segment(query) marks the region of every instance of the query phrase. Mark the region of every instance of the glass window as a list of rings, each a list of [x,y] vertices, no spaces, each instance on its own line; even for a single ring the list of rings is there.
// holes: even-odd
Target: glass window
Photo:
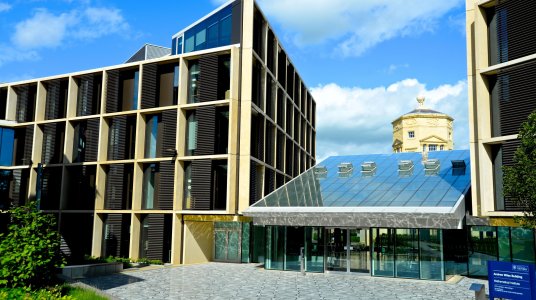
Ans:
[[[178,53],[176,53],[177,51],[177,38],[173,38],[172,41],[172,47],[171,54],[174,55]]]
[[[184,208],[187,209],[191,209],[192,205],[191,192],[192,187],[191,174],[191,163],[187,162],[185,163],[184,176]]]
[[[154,164],[150,164],[145,168],[143,178],[143,200],[142,209],[155,209],[155,179],[157,171],[158,165]]]
[[[183,52],[183,37],[179,37],[178,39],[177,46],[177,54],[182,54]]]
[[[207,48],[205,47],[206,37],[206,29],[203,29],[196,33],[195,38],[195,50],[201,50]]]
[[[232,22],[231,14],[221,20],[220,23],[220,45],[227,45],[231,43]]]
[[[427,150],[426,145],[427,144],[423,144],[423,150],[421,151],[426,152],[426,148]]]
[[[194,111],[189,115],[187,125],[187,155],[195,155],[195,151],[197,148],[197,134],[198,126],[197,119]]]
[[[158,129],[159,115],[152,115],[154,116],[149,116],[146,124],[145,141],[145,158],[155,158],[157,154],[157,149]]]
[[[186,37],[184,51],[186,53],[194,51],[194,48],[195,36],[193,35],[187,38]]]
[[[189,85],[188,96],[188,103],[195,103],[199,102],[199,94],[198,81],[200,73],[199,65],[198,61],[194,61],[190,62],[189,70],[188,87]]]
[[[137,109],[138,103],[138,97],[139,79],[139,71],[136,71],[134,74],[134,84],[133,99],[132,108],[133,110]]]
[[[179,67],[178,65],[174,67],[173,87],[173,104],[176,105],[178,101],[178,97],[179,79]]]
[[[430,144],[429,147],[429,151],[437,151],[437,145],[435,144]]]
[[[14,130],[6,128],[0,128],[0,166],[10,166],[13,160],[14,136]]]
[[[440,150],[443,151],[444,149],[444,145],[440,145]]]
[[[208,27],[207,32],[207,48],[210,48],[217,47],[218,43],[218,23],[215,23]]]
[[[283,270],[284,266],[285,254],[285,227],[281,226],[266,226],[266,252],[265,263],[266,269],[279,270]]]
[[[408,134],[409,139],[410,138],[414,138],[415,136],[415,132],[413,131],[409,131]]]

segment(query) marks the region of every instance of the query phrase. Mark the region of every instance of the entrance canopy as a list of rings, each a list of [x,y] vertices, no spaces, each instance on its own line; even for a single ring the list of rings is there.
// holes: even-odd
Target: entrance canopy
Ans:
[[[402,153],[330,157],[300,175],[257,202],[242,213],[253,218],[254,225],[314,226],[347,227],[439,228],[446,229],[461,229],[465,212],[465,199],[470,187],[470,163],[468,150],[434,151],[423,155],[419,153]]]

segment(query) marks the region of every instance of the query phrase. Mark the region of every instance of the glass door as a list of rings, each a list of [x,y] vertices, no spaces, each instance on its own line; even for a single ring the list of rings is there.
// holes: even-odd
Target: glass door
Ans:
[[[348,241],[349,243],[349,272],[360,272],[369,273],[369,255],[368,230],[364,229],[353,229],[348,231],[349,237]]]
[[[300,252],[302,247],[304,247],[304,227],[287,227],[286,238],[286,261],[285,270],[289,270],[300,271]]]
[[[305,250],[306,260],[305,265],[306,271],[311,272],[323,272],[324,268],[324,229],[317,227],[307,227],[305,240],[306,245]]]
[[[346,272],[348,271],[347,260],[347,244],[348,240],[347,235],[347,229],[331,228],[327,230],[327,253],[326,260],[327,258],[326,269],[329,271],[339,271]]]

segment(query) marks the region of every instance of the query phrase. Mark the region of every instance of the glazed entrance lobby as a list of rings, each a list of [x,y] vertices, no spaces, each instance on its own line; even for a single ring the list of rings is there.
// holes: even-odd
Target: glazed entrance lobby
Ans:
[[[470,181],[469,150],[431,152],[423,157],[421,153],[398,153],[390,154],[330,157],[257,202],[245,211],[244,215],[252,217],[256,235],[254,248],[264,247],[264,261],[266,269],[300,271],[300,254],[303,250],[305,272],[346,272],[369,273],[373,276],[382,276],[436,280],[444,280],[447,275],[464,273],[467,268],[467,244],[466,207],[470,207]],[[259,236],[265,237],[261,243]]]

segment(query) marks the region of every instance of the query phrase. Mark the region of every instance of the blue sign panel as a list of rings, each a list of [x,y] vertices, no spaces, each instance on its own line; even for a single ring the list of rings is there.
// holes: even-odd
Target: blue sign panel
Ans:
[[[515,300],[520,299],[527,300],[531,299],[536,300],[536,277],[534,265],[494,261],[488,261],[488,278],[490,299],[499,298],[510,299]]]

